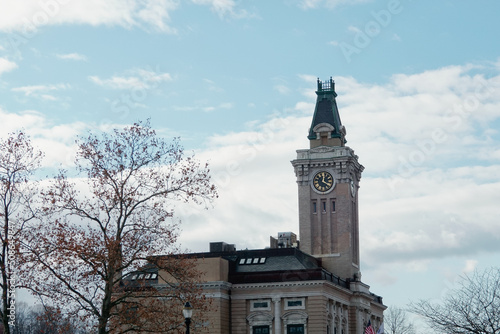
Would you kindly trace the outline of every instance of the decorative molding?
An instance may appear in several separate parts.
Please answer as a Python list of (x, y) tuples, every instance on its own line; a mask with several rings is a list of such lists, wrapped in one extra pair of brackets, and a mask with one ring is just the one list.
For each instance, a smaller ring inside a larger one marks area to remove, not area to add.
[(340, 253), (334, 253), (330, 254), (322, 254), (314, 255), (315, 258), (327, 258), (331, 257), (332, 258), (336, 257), (340, 257)]
[(259, 311), (257, 312), (253, 312), (249, 315), (246, 318), (246, 319), (250, 326), (250, 330), (251, 330), (253, 326), (267, 326), (271, 327), (272, 326), (272, 322), (274, 318), (272, 314), (269, 312), (263, 312)]
[(333, 152), (337, 149), (335, 147), (327, 146), (319, 146), (314, 148), (313, 148), (308, 151), (311, 153), (320, 153)]
[(232, 287), (233, 290), (249, 289), (272, 288), (276, 289), (277, 288), (295, 287), (312, 286), (320, 286), (329, 282), (325, 281), (295, 281), (291, 282), (285, 282), (263, 283), (254, 283), (234, 284)]
[[(276, 297), (278, 293), (281, 298), (289, 298), (312, 297), (322, 296), (327, 298), (338, 304), (347, 306), (352, 304), (351, 298), (354, 296), (354, 293), (348, 289), (339, 286), (327, 281), (318, 281), (311, 284), (300, 284), (301, 282), (294, 282), (299, 284), (287, 284), (286, 287), (293, 288), (295, 291), (286, 292), (279, 290), (286, 286), (277, 284), (272, 285), (262, 284), (256, 284), (237, 287), (233, 287), (234, 290), (238, 289), (239, 291), (231, 295), (231, 300), (245, 300), (266, 299)], [(305, 291), (300, 288), (307, 286), (314, 287), (320, 287), (323, 285), (335, 291), (329, 292), (325, 292), (324, 290), (318, 291)], [(265, 288), (273, 289), (267, 293), (252, 294), (250, 290), (248, 294), (241, 294), (241, 291), (254, 288), (260, 289)], [(344, 297), (339, 296), (338, 292), (342, 292)]]
[(281, 318), (283, 320), (283, 324), (285, 328), (289, 325), (303, 325), (304, 327), (304, 334), (307, 334), (307, 323), (308, 315), (306, 312), (297, 310), (291, 310), (293, 311), (288, 311), (283, 314)]
[(200, 283), (197, 285), (204, 289), (222, 289), (229, 290), (232, 288), (233, 284), (229, 282), (223, 281), (209, 281), (211, 282), (206, 282)]

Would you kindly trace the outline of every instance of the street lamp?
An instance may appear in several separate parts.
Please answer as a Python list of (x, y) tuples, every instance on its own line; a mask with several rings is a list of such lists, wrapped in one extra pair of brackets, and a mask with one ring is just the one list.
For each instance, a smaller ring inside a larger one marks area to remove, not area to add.
[(189, 334), (190, 332), (190, 326), (192, 314), (193, 310), (191, 304), (188, 302), (186, 302), (182, 312), (185, 319), (186, 329), (186, 334)]

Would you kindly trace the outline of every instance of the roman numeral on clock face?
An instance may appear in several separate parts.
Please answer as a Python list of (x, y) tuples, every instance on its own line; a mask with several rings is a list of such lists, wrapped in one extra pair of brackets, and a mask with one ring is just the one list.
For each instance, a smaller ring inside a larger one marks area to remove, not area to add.
[(322, 192), (329, 190), (332, 186), (334, 181), (332, 176), (330, 173), (323, 171), (317, 173), (314, 177), (313, 182), (313, 186), (318, 190)]

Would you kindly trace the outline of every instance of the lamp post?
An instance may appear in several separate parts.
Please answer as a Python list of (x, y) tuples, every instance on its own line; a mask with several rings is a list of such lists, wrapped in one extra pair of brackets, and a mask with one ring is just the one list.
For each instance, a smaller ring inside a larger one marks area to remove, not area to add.
[(185, 319), (186, 329), (186, 334), (189, 334), (190, 332), (190, 326), (192, 314), (193, 310), (191, 304), (188, 302), (186, 302), (182, 312)]

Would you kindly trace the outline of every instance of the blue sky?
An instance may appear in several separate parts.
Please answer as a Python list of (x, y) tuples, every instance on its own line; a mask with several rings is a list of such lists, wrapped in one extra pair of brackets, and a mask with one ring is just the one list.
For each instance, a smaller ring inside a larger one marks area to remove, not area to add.
[(23, 127), (46, 154), (44, 167), (49, 171), (59, 166), (72, 167), (75, 137), (89, 130), (104, 130), (150, 117), (154, 128), (164, 137), (180, 136), (185, 148), (195, 151), (199, 158), (210, 161), (221, 197), (209, 211), (177, 208), (183, 223), (182, 244), (194, 251), (207, 251), (210, 240), (235, 243), (238, 248), (261, 248), (267, 246), (269, 236), (281, 231), (298, 231), (297, 192), (292, 165), (296, 149), (308, 147), (307, 134), (314, 108), (316, 79), (336, 79), (338, 103), (349, 146), (355, 150), (365, 168), (360, 186), (361, 249), (363, 278), (388, 305), (403, 305), (418, 298), (437, 298), (455, 282), (460, 273), (497, 264), (500, 253), (500, 136), (500, 24), (498, 20), (499, 1), (460, 1), (280, 0), (268, 1), (202, 0), (89, 1), (71, 0), (23, 1), (0, 0), (0, 136)]

